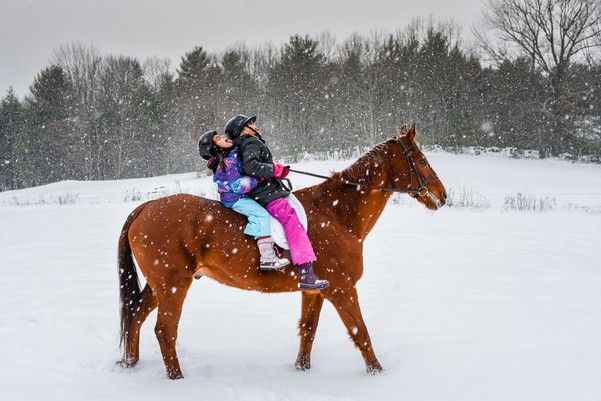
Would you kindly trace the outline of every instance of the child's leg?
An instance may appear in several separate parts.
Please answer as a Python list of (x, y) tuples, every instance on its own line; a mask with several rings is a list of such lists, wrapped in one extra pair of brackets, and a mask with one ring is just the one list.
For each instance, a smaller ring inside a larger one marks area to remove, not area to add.
[(283, 225), (286, 236), (290, 249), (292, 260), (295, 265), (301, 265), (305, 263), (317, 261), (317, 259), (305, 229), (299, 221), (296, 211), (290, 205), (285, 198), (280, 198), (273, 201), (266, 206), (267, 211)]
[(244, 233), (258, 239), (257, 244), (259, 249), (260, 257), (259, 267), (263, 270), (280, 270), (286, 267), (290, 263), (288, 259), (280, 257), (276, 252), (271, 234), (270, 217), (268, 212), (256, 202), (249, 198), (242, 198), (232, 205), (232, 209), (247, 216), (248, 220)]
[(256, 239), (262, 237), (271, 236), (271, 229), (269, 215), (265, 208), (264, 208), (255, 201), (249, 198), (240, 198), (232, 207), (233, 210), (248, 217), (248, 223), (244, 231), (246, 235), (252, 236)]

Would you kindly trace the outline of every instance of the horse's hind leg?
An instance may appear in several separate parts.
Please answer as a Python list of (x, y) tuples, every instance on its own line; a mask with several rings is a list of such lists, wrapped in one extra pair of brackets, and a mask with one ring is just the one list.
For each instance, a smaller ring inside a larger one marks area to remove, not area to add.
[(150, 286), (147, 283), (141, 293), (141, 299), (139, 307), (134, 316), (135, 318), (131, 329), (131, 333), (125, 346), (124, 355), (122, 363), (124, 366), (131, 367), (135, 366), (139, 360), (139, 353), (140, 331), (142, 325), (149, 315), (157, 306), (157, 301)]
[(161, 350), (167, 373), (168, 379), (178, 379), (183, 378), (176, 351), (176, 343), (178, 332), (178, 327), (184, 301), (188, 290), (192, 282), (192, 276), (188, 276), (172, 282), (167, 280), (157, 294), (158, 305), (157, 322), (155, 328), (155, 333)]
[(340, 290), (328, 297), (338, 313), (347, 329), (350, 336), (356, 347), (360, 350), (365, 362), (367, 372), (372, 374), (381, 373), (383, 369), (378, 360), (372, 347), (372, 343), (361, 313), (356, 289), (354, 287)]
[(310, 360), (312, 347), (324, 298), (321, 294), (313, 292), (302, 292), (302, 307), (301, 318), (299, 322), (299, 326), (300, 346), (298, 355), (296, 361), (295, 366), (297, 370), (306, 370), (311, 368), (311, 364)]

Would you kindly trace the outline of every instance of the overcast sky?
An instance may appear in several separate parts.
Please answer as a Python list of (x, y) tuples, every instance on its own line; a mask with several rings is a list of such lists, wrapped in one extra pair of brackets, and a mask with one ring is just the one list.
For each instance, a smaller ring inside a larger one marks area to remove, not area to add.
[(463, 25), (465, 34), (469, 35), (469, 25), (481, 15), (484, 0), (215, 0), (0, 0), (0, 99), (11, 85), (20, 97), (25, 95), (36, 74), (48, 65), (54, 49), (61, 45), (76, 42), (92, 44), (103, 54), (119, 54), (137, 57), (141, 61), (153, 56), (172, 59), (172, 68), (178, 67), (182, 55), (199, 45), (209, 51), (219, 51), (243, 41), (252, 47), (269, 42), (278, 45), (288, 40), (292, 34), (313, 35), (328, 30), (341, 41), (354, 32), (367, 35), (374, 30), (393, 32), (404, 27), (415, 17), (430, 17), (442, 21), (452, 20)]

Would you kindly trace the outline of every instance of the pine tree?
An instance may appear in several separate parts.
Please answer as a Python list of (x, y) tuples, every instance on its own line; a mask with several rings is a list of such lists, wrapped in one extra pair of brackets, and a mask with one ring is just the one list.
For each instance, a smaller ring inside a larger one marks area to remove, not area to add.
[(96, 126), (98, 140), (95, 145), (98, 155), (97, 178), (106, 179), (140, 177), (164, 172), (163, 154), (164, 142), (163, 118), (157, 94), (144, 79), (141, 65), (136, 59), (129, 57), (108, 57), (100, 77), (100, 92), (98, 98), (98, 106), (99, 114)]
[(69, 117), (71, 87), (61, 67), (57, 66), (50, 66), (41, 71), (36, 77), (30, 88), (31, 96), (26, 99), (26, 127), (19, 146), (26, 151), (26, 156), (21, 159), (19, 165), (19, 172), (22, 180), (30, 185), (37, 185), (69, 178), (76, 178), (80, 167), (76, 161), (77, 155), (72, 135), (73, 131), (72, 123)]
[(22, 105), (20, 101), (17, 97), (12, 87), (7, 92), (6, 96), (2, 100), (0, 104), (0, 191), (19, 188), (19, 184), (16, 173), (16, 163), (19, 152), (16, 145), (23, 129), (24, 119)]
[(319, 43), (307, 36), (303, 37), (296, 35), (291, 37), (289, 43), (284, 45), (281, 58), (269, 72), (269, 78), (267, 98), (269, 99), (271, 112), (275, 119), (278, 128), (279, 142), (287, 144), (289, 149), (296, 153), (305, 150), (313, 151), (318, 138), (323, 132), (323, 127), (316, 118), (324, 109), (324, 105), (329, 84), (327, 77), (326, 62), (325, 56), (317, 50)]
[(177, 171), (188, 171), (196, 166), (194, 157), (197, 140), (201, 132), (208, 129), (214, 129), (220, 101), (223, 94), (219, 92), (218, 82), (220, 73), (219, 68), (210, 55), (205, 52), (202, 47), (196, 47), (183, 57), (178, 70), (178, 76), (175, 81), (175, 93), (173, 107), (171, 107), (169, 126), (172, 127), (170, 140), (168, 144), (171, 156), (168, 162), (171, 167)]

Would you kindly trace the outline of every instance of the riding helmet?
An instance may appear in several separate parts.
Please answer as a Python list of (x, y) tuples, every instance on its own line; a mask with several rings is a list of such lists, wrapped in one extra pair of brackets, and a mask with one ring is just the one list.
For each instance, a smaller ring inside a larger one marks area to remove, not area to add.
[(198, 143), (198, 151), (200, 155), (203, 159), (208, 160), (217, 155), (219, 148), (215, 145), (213, 141), (213, 137), (218, 134), (216, 130), (212, 130), (204, 133), (200, 136)]
[(249, 117), (245, 115), (238, 115), (231, 118), (226, 124), (224, 132), (227, 137), (232, 141), (238, 137), (245, 126), (249, 123), (256, 121), (256, 116)]

